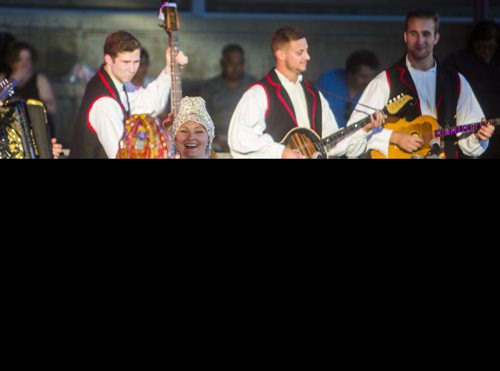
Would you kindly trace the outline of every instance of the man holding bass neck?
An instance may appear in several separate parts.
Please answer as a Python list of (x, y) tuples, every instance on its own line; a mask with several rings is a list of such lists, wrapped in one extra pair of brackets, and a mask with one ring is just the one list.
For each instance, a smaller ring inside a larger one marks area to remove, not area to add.
[[(88, 83), (74, 130), (70, 158), (115, 158), (117, 154), (120, 140), (123, 134), (125, 120), (131, 115), (144, 113), (156, 116), (163, 111), (168, 101), (172, 84), (171, 77), (170, 49), (166, 50), (166, 65), (156, 80), (150, 83), (146, 89), (137, 89), (131, 82), (140, 66), (141, 44), (135, 37), (124, 31), (119, 31), (108, 35), (104, 45), (104, 63), (92, 80)], [(188, 59), (180, 50), (174, 61), (182, 67), (188, 63)]]

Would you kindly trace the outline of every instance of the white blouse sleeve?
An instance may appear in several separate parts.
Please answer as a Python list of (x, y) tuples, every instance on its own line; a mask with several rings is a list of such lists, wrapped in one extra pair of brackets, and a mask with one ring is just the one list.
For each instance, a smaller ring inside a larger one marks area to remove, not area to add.
[(275, 142), (269, 134), (263, 133), (266, 129), (266, 123), (265, 118), (268, 105), (267, 94), (262, 86), (256, 85), (251, 88), (243, 95), (232, 116), (228, 133), (228, 142), (233, 158), (281, 158), (284, 150), (285, 146)]

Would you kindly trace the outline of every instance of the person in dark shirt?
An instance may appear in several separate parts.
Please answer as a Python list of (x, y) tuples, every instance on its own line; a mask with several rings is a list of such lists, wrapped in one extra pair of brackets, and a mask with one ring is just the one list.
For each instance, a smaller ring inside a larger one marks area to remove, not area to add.
[(240, 99), (245, 92), (256, 80), (256, 78), (245, 73), (245, 55), (244, 50), (241, 46), (234, 44), (228, 44), (223, 49), (220, 62), (222, 73), (208, 81), (202, 86), (201, 95), (207, 103), (207, 109), (215, 124), (216, 128), (216, 137), (214, 143), (214, 149), (218, 152), (229, 152), (227, 141), (228, 130), (232, 115)]
[(53, 123), (53, 117), (56, 113), (57, 108), (55, 95), (48, 79), (44, 74), (36, 71), (35, 67), (37, 60), (37, 54), (35, 50), (29, 43), (22, 41), (13, 41), (9, 46), (5, 57), (5, 61), (9, 71), (8, 78), (17, 81), (16, 87), (14, 88), (15, 96), (25, 99), (35, 99), (43, 102), (47, 108), (48, 124), (49, 124), (53, 156), (56, 160), (62, 152), (62, 145), (57, 142), (55, 130)]
[[(498, 48), (500, 34), (498, 25), (493, 20), (486, 20), (480, 22), (475, 25), (472, 31), (467, 48), (451, 53), (445, 61), (445, 64), (455, 69), (466, 77), (472, 87), (481, 106), (485, 114), (487, 119), (500, 118), (500, 52)], [(494, 135), (490, 140), (489, 147), (482, 158), (500, 158), (500, 136)]]
[(336, 118), (339, 128), (345, 127), (349, 119), (352, 114), (353, 110), (365, 88), (376, 75), (380, 64), (376, 54), (368, 50), (359, 50), (352, 53), (347, 59), (345, 68), (339, 68), (326, 71), (316, 82), (316, 87), (323, 93), (329, 104)]
[(10, 33), (6, 32), (2, 32), (1, 34), (0, 32), (0, 77), (10, 76), (10, 69), (6, 62), (5, 57), (6, 56), (9, 45), (14, 41), (15, 41), (15, 37)]
[[(49, 116), (55, 115), (57, 110), (56, 99), (48, 79), (44, 74), (36, 71), (35, 66), (37, 59), (37, 54), (34, 48), (28, 43), (21, 41), (14, 41), (9, 47), (6, 57), (6, 61), (11, 71), (9, 78), (18, 81), (15, 90), (15, 95), (25, 99), (34, 99), (42, 101), (46, 105)], [(51, 118), (48, 119), (52, 134), (55, 133)]]

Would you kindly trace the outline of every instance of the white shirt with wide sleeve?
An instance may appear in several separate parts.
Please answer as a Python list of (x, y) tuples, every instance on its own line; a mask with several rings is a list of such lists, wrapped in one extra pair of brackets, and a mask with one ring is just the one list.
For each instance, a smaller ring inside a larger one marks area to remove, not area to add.
[[(123, 89), (123, 84), (113, 79), (116, 88), (119, 93), (119, 98), (126, 110), (129, 110), (128, 102), (130, 102), (130, 111), (131, 115), (138, 114), (147, 114), (156, 116), (163, 112), (168, 102), (171, 88), (171, 77), (163, 70), (155, 81), (149, 84), (146, 89), (138, 89), (130, 83), (125, 84), (127, 95)], [(90, 124), (97, 134), (99, 140), (109, 158), (115, 158), (118, 151), (119, 143), (123, 135), (124, 125), (124, 115), (120, 106), (114, 99), (107, 97), (103, 97), (96, 101), (90, 111), (89, 116)]]
[[(427, 71), (420, 71), (413, 68), (407, 57), (407, 65), (417, 90), (420, 99), (422, 115), (426, 115), (437, 118), (436, 97), (436, 81), (437, 65)], [(457, 125), (463, 125), (480, 122), (484, 114), (476, 98), (468, 81), (459, 73), (461, 84), (461, 91), (457, 106), (457, 115), (456, 117)], [(388, 103), (390, 96), (390, 88), (387, 76), (386, 71), (382, 71), (367, 87), (360, 98), (359, 103), (371, 107), (382, 109)], [(489, 141), (481, 141), (472, 133), (458, 134), (459, 139), (458, 143), (464, 154), (473, 157), (477, 157), (484, 153), (488, 146)], [(378, 151), (387, 157), (389, 148), (390, 141), (393, 131), (386, 129), (375, 129), (372, 134), (368, 139), (368, 149)], [(347, 125), (349, 125), (363, 118), (368, 113), (373, 113), (373, 110), (361, 106), (357, 106), (352, 115)]]
[[(265, 133), (266, 127), (266, 113), (268, 109), (268, 101), (266, 92), (261, 85), (254, 85), (242, 97), (233, 114), (230, 124), (228, 135), (228, 142), (233, 158), (281, 158), (285, 148), (284, 144), (276, 143), (269, 134)], [(282, 74), (275, 70), (283, 86), (290, 97), (297, 119), (299, 127), (310, 129), (311, 128), (306, 99), (304, 90), (301, 85), (302, 75), (297, 82), (292, 82), (286, 79)], [(360, 130), (340, 142), (328, 152), (329, 156), (336, 157), (347, 154), (348, 157), (356, 157), (362, 154), (366, 149), (366, 140), (367, 136), (365, 130)], [(325, 97), (320, 93), (322, 116), (322, 135), (324, 139), (338, 130), (338, 125)]]

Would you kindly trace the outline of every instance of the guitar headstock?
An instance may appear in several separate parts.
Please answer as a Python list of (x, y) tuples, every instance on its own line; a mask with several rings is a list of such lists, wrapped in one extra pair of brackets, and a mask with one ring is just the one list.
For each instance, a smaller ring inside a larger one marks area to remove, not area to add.
[(0, 82), (0, 101), (2, 102), (13, 95), (14, 93), (14, 88), (17, 84), (17, 81), (15, 80), (10, 81), (6, 79), (4, 79), (4, 80)]
[(180, 21), (177, 4), (175, 1), (162, 1), (162, 5), (161, 5), (159, 18), (160, 20), (160, 27), (164, 28), (166, 32), (170, 35), (174, 31), (179, 31), (180, 27)]
[(494, 126), (500, 126), (500, 118), (493, 118), (495, 119), (491, 119), (487, 120), (488, 123)]
[(396, 114), (407, 104), (413, 100), (413, 97), (412, 97), (408, 95), (402, 94), (393, 99), (386, 105), (385, 109), (387, 113), (392, 115)]

